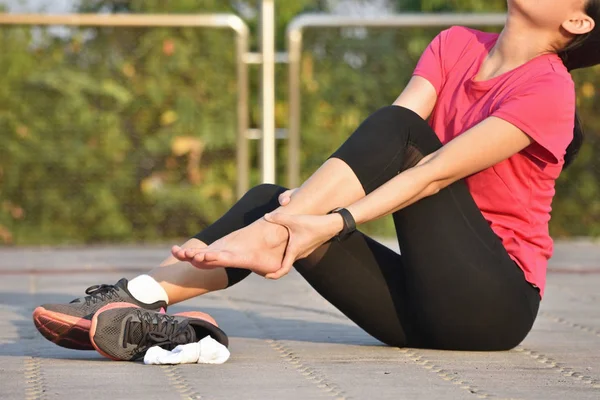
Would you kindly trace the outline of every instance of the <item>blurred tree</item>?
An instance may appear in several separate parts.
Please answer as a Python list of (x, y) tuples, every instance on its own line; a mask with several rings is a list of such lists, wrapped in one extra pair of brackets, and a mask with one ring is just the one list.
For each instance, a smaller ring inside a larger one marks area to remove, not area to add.
[[(234, 202), (236, 113), (235, 48), (232, 32), (203, 29), (180, 29), (104, 28), (68, 29), (57, 35), (44, 28), (0, 28), (0, 50), (11, 57), (0, 57), (0, 130), (3, 134), (0, 150), (0, 243), (86, 243), (102, 241), (158, 240), (192, 235), (224, 212)], [(418, 57), (439, 29), (308, 29), (302, 63), (302, 171), (305, 178), (374, 110), (393, 101), (408, 81)], [(577, 163), (565, 173), (559, 184), (552, 225), (554, 235), (600, 235), (600, 169), (597, 155), (600, 148), (600, 118), (597, 113), (600, 76), (597, 68), (576, 73), (581, 114), (588, 130), (588, 140)], [(258, 48), (257, 2), (253, 0), (221, 1), (215, 0), (166, 2), (157, 0), (82, 0), (78, 11), (113, 13), (191, 13), (234, 12), (243, 16), (253, 31), (252, 49)], [(390, 0), (400, 12), (504, 11), (505, 0)], [(326, 10), (328, 2), (316, 0), (277, 1), (277, 48), (285, 48), (285, 26), (300, 12)], [(279, 127), (287, 127), (287, 67), (278, 65), (276, 118)], [(258, 125), (258, 67), (252, 67), (252, 125)], [(391, 234), (393, 228), (389, 220), (368, 225), (368, 233)], [(285, 145), (279, 144), (279, 176), (284, 176), (286, 156)]]
[[(153, 239), (189, 235), (208, 223), (234, 201), (233, 183), (235, 178), (234, 162), (236, 125), (235, 47), (232, 32), (201, 29), (156, 29), (122, 28), (74, 29), (66, 36), (49, 36), (46, 30), (2, 29), (3, 41), (12, 57), (2, 59), (2, 98), (12, 103), (0, 117), (0, 124), (14, 136), (1, 150), (3, 208), (0, 221), (9, 239), (18, 243), (91, 242), (106, 240)], [(168, 10), (161, 1), (82, 1), (81, 12), (199, 12), (196, 1), (180, 1)], [(204, 1), (209, 11), (228, 11), (219, 1)]]

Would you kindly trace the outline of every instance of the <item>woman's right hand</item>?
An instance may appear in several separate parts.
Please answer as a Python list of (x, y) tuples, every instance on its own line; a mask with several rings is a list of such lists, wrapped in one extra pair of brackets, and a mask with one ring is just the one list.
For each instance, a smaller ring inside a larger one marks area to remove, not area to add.
[(291, 189), (284, 192), (281, 195), (280, 194), (278, 199), (281, 206), (286, 206), (291, 200), (291, 198), (293, 194), (297, 189), (296, 187), (295, 189)]

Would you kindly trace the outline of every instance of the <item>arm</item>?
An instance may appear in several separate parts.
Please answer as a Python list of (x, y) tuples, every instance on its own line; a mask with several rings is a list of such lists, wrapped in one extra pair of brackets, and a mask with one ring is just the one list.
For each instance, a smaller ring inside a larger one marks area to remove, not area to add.
[[(413, 76), (408, 84), (394, 103), (394, 105), (408, 108), (416, 113), (424, 119), (427, 119), (433, 110), (437, 100), (436, 92), (434, 87), (429, 81), (422, 77), (418, 76)], [(282, 193), (279, 197), (279, 202), (281, 206), (285, 206), (289, 204), (292, 198), (293, 194), (297, 189), (292, 189)], [(427, 159), (425, 158), (420, 162), (422, 163)]]
[(456, 181), (490, 167), (508, 158), (529, 146), (534, 141), (521, 130), (510, 123), (495, 117), (490, 117), (459, 136), (434, 153), (428, 156), (418, 165), (403, 172), (367, 196), (348, 207), (358, 224), (377, 219), (402, 209), (425, 197), (435, 194)]
[[(435, 194), (444, 188), (463, 178), (488, 168), (518, 153), (532, 144), (534, 140), (514, 125), (500, 118), (490, 117), (460, 135), (437, 151), (427, 156), (416, 166), (401, 173), (368, 195), (346, 208), (353, 216), (357, 225), (377, 219), (402, 209), (424, 198)], [(305, 236), (307, 243), (289, 245), (284, 261), (285, 268), (273, 276), (282, 276), (290, 268), (293, 261), (307, 255), (324, 242), (343, 230), (343, 219), (337, 214), (318, 216), (307, 215), (301, 216), (292, 216), (281, 213), (275, 213), (264, 217), (270, 222), (286, 226), (290, 232), (290, 244), (293, 231), (299, 236)]]
[(413, 76), (403, 91), (393, 104), (397, 106), (401, 106), (409, 109), (413, 111), (425, 120), (431, 115), (437, 101), (437, 95), (434, 86), (425, 78), (418, 76)]
[[(490, 117), (459, 136), (439, 150), (425, 158), (422, 163), (401, 173), (368, 195), (347, 208), (353, 216), (357, 224), (377, 219), (401, 209), (423, 198), (434, 194), (454, 182), (498, 163), (521, 151), (532, 143), (532, 139), (514, 125), (499, 118)], [(306, 257), (316, 249), (343, 229), (343, 220), (338, 213), (324, 216), (306, 215), (290, 215), (282, 213), (272, 213), (264, 216), (267, 221), (284, 226), (288, 229), (289, 237), (281, 269), (265, 277), (277, 280), (290, 270), (295, 260)]]

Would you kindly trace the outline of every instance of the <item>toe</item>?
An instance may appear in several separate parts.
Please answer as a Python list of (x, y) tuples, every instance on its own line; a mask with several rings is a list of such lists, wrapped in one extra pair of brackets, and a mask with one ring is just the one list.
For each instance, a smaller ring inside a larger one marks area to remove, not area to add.
[(195, 258), (200, 252), (201, 254), (202, 249), (190, 248), (184, 250), (184, 255), (185, 257), (190, 259)]
[(216, 262), (221, 261), (224, 255), (222, 252), (208, 252), (204, 254), (204, 261), (209, 262)]
[(171, 250), (172, 255), (176, 258), (180, 260), (183, 258), (183, 251), (181, 247), (177, 246), (173, 246)]
[(190, 257), (191, 261), (195, 263), (203, 263), (205, 260), (205, 253), (198, 253), (191, 256)]

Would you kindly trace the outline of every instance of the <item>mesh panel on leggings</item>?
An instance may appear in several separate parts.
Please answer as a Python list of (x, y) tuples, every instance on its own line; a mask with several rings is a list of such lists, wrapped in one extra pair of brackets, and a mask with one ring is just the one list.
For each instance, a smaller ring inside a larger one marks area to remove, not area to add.
[(417, 165), (425, 156), (413, 143), (409, 141), (405, 153), (401, 171), (404, 171), (413, 167)]

